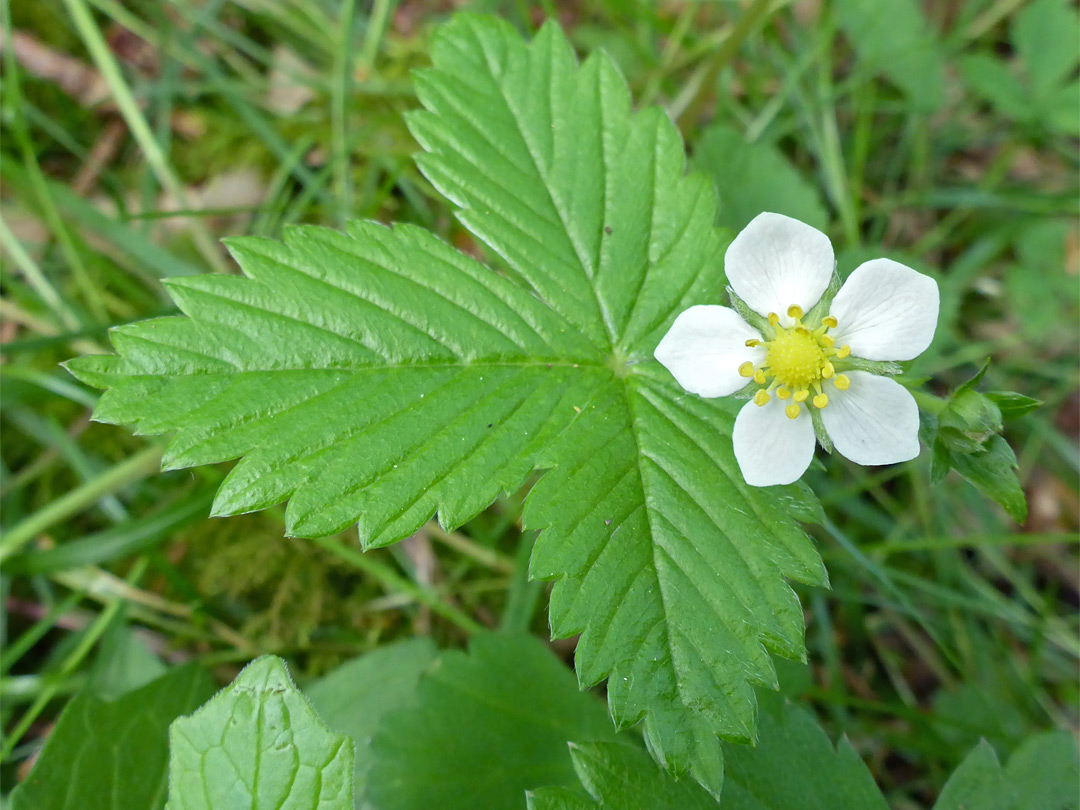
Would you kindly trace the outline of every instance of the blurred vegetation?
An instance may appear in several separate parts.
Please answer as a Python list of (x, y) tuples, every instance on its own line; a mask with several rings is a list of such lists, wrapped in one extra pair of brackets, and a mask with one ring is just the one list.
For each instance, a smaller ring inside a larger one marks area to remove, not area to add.
[(1076, 217), (1080, 107), (1077, 12), (1066, 0), (902, 0), (823, 0), (728, 2), (345, 0), (41, 0), (4, 5), (0, 227), (2, 457), (0, 461), (3, 657), (0, 668), (5, 786), (24, 772), (66, 700), (84, 684), (111, 628), (128, 622), (154, 653), (171, 662), (196, 659), (218, 667), (223, 681), (259, 652), (284, 654), (299, 674), (313, 675), (387, 641), (419, 634), (457, 646), (479, 625), (546, 630), (543, 590), (523, 576), (532, 537), (519, 532), (520, 492), (453, 534), (432, 525), (406, 543), (361, 557), (354, 537), (285, 541), (280, 513), (205, 521), (222, 468), (159, 473), (160, 445), (88, 420), (95, 397), (57, 365), (78, 353), (108, 351), (106, 328), (172, 310), (158, 279), (177, 274), (236, 271), (217, 239), (242, 232), (275, 236), (293, 222), (339, 226), (351, 217), (421, 223), (465, 250), (481, 254), (416, 169), (402, 114), (415, 106), (408, 73), (424, 63), (431, 29), (458, 7), (496, 12), (528, 32), (555, 15), (583, 53), (602, 47), (618, 61), (640, 104), (662, 104), (684, 134), (693, 166), (714, 176), (724, 225), (737, 229), (762, 208), (790, 213), (825, 229), (835, 241), (841, 274), (868, 257), (890, 255), (938, 278), (944, 299), (938, 337), (910, 372), (944, 397), (991, 360), (980, 390), (1020, 392), (1045, 404), (1005, 424), (1030, 510), (1021, 527), (955, 472), (932, 484), (930, 454), (896, 468), (858, 468), (835, 457), (809, 474), (830, 519), (813, 531), (830, 569), (832, 592), (804, 589), (810, 667), (783, 666), (785, 688), (812, 701), (834, 736), (846, 732), (899, 809), (927, 802), (978, 737), (987, 737), (1003, 759), (1032, 730), (1077, 726), (1078, 587), (1078, 271), (1080, 248)]

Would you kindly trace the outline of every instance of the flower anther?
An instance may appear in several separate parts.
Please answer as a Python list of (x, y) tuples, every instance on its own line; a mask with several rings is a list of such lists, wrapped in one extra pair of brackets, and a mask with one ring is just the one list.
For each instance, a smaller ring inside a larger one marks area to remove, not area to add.
[(783, 215), (764, 213), (755, 218), (731, 243), (724, 260), (732, 297), (756, 328), (734, 309), (712, 305), (693, 306), (678, 316), (654, 354), (687, 391), (707, 398), (739, 394), (750, 399), (737, 416), (732, 437), (737, 462), (747, 482), (756, 486), (791, 483), (800, 477), (812, 460), (816, 438), (857, 463), (869, 465), (896, 463), (918, 456), (918, 409), (910, 393), (892, 378), (865, 369), (890, 368), (876, 361), (910, 360), (927, 348), (935, 333), (939, 304), (936, 281), (888, 258), (860, 264), (833, 296), (834, 260), (828, 237), (813, 228)]
[[(834, 340), (826, 331), (839, 325), (837, 319), (830, 316), (825, 317), (819, 325), (806, 326), (803, 322), (804, 313), (797, 304), (787, 308), (787, 316), (795, 321), (790, 328), (781, 327), (778, 313), (769, 313), (768, 321), (775, 331), (771, 340), (748, 339), (745, 344), (749, 349), (760, 345), (765, 347), (764, 366), (755, 369), (752, 361), (746, 361), (738, 367), (740, 375), (766, 387), (755, 393), (753, 400), (760, 408), (768, 403), (774, 390), (782, 400), (790, 397), (797, 403), (804, 403), (810, 398), (811, 390), (816, 394), (810, 402), (816, 409), (827, 407), (828, 397), (822, 390), (821, 381), (835, 377), (835, 367), (831, 359), (850, 356), (850, 346), (846, 345), (836, 349)], [(785, 409), (786, 416), (793, 419), (800, 415), (802, 409), (794, 403)]]

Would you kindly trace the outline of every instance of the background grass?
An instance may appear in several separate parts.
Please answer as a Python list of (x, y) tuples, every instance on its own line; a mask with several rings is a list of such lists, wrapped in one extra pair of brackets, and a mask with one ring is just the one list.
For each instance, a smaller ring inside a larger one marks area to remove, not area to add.
[(116, 627), (130, 626), (150, 649), (171, 662), (196, 659), (217, 667), (223, 681), (259, 652), (283, 654), (299, 675), (313, 675), (385, 642), (419, 633), (458, 646), (480, 625), (546, 630), (543, 589), (524, 578), (531, 537), (520, 532), (520, 494), (505, 498), (460, 531), (447, 534), (433, 524), (403, 544), (362, 556), (350, 535), (318, 541), (283, 540), (280, 510), (226, 520), (204, 520), (224, 468), (158, 473), (161, 445), (88, 420), (95, 396), (57, 366), (77, 353), (107, 351), (107, 327), (171, 312), (161, 277), (235, 270), (217, 240), (237, 232), (275, 236), (293, 222), (341, 225), (350, 217), (420, 223), (467, 251), (480, 252), (416, 170), (401, 113), (415, 106), (408, 71), (425, 63), (431, 29), (456, 7), (493, 11), (526, 31), (556, 15), (582, 53), (603, 47), (619, 62), (639, 102), (663, 104), (683, 132), (695, 166), (716, 178), (723, 224), (737, 229), (762, 208), (790, 210), (831, 234), (843, 273), (865, 258), (889, 254), (939, 278), (944, 306), (936, 342), (911, 371), (939, 395), (954, 389), (991, 357), (984, 389), (1018, 391), (1045, 401), (1043, 408), (1006, 426), (1031, 509), (1022, 527), (955, 474), (932, 486), (928, 457), (886, 469), (857, 468), (835, 457), (809, 474), (830, 519), (813, 531), (830, 569), (832, 592), (805, 589), (810, 667), (784, 666), (785, 689), (813, 702), (834, 736), (848, 734), (898, 809), (926, 803), (977, 738), (989, 738), (1003, 758), (1034, 729), (1078, 726), (1078, 325), (1077, 140), (1080, 112), (1069, 3), (1038, 0), (935, 0), (881, 4), (860, 0), (782, 2), (479, 2), (315, 0), (42, 0), (4, 6), (0, 226), (2, 458), (0, 472), (3, 638), (0, 683), (3, 782), (9, 787), (27, 767), (65, 701), (83, 685)]

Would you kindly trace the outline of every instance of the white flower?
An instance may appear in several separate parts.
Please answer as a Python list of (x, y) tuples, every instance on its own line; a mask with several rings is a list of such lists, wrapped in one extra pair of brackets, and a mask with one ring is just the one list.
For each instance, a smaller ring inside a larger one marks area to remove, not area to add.
[(861, 465), (891, 464), (913, 459), (919, 452), (917, 405), (909, 392), (893, 379), (858, 369), (858, 358), (871, 361), (904, 361), (916, 357), (932, 343), (938, 317), (939, 295), (936, 281), (890, 259), (875, 259), (857, 267), (828, 305), (813, 309), (829, 287), (834, 271), (834, 253), (827, 236), (802, 222), (775, 213), (761, 213), (734, 239), (725, 256), (725, 269), (732, 293), (761, 317), (758, 331), (733, 309), (714, 305), (693, 306), (678, 316), (654, 353), (685, 390), (704, 397), (725, 397), (747, 387), (757, 392), (738, 414), (733, 433), (734, 452), (746, 482), (757, 487), (796, 482), (813, 460), (816, 422), (840, 454)]

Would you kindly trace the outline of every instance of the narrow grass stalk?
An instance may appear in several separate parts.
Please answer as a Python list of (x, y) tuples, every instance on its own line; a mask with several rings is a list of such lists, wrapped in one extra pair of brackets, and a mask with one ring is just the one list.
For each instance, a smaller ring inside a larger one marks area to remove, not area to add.
[[(116, 598), (109, 602), (95, 620), (83, 633), (78, 643), (68, 656), (64, 659), (55, 675), (47, 680), (37, 698), (13, 729), (6, 735), (0, 748), (0, 762), (6, 761), (17, 744), (60, 689), (66, 677), (72, 673), (89, 654), (124, 606), (125, 602), (122, 598)], [(133, 584), (139, 580), (147, 567), (147, 561), (141, 557), (133, 567), (127, 578), (128, 583)]]
[(162, 452), (160, 448), (151, 446), (106, 471), (101, 475), (75, 488), (31, 515), (4, 534), (0, 541), (0, 563), (11, 557), (41, 533), (55, 524), (68, 518), (93, 504), (104, 495), (115, 492), (130, 483), (159, 470)]
[[(11, 111), (10, 119), (11, 129), (27, 170), (32, 188), (40, 206), (42, 217), (55, 238), (92, 315), (100, 321), (106, 321), (106, 312), (97, 286), (93, 282), (49, 192), (46, 178), (38, 162), (25, 117), (19, 66), (14, 54), (14, 46), (10, 39), (12, 30), (8, 5), (4, 2), (0, 7), (0, 33), (5, 39), (3, 62), (7, 78), (5, 83), (6, 105)], [(64, 324), (68, 329), (74, 329), (80, 322), (76, 316), (74, 322), (65, 319)], [(68, 308), (70, 315), (74, 317), (76, 313)]]
[(20, 242), (10, 230), (4, 220), (0, 217), (0, 243), (44, 303), (54, 314), (62, 325), (71, 330), (78, 329), (80, 325), (78, 317), (62, 299), (49, 280), (25, 250)]
[(317, 545), (342, 559), (375, 578), (389, 589), (409, 595), (468, 634), (480, 633), (484, 628), (469, 616), (441, 599), (433, 590), (420, 587), (394, 571), (388, 566), (362, 551), (346, 547), (339, 541), (331, 537), (324, 537), (311, 540)]
[[(339, 24), (341, 30), (335, 53), (334, 80), (332, 86), (331, 121), (337, 196), (340, 204), (338, 208), (338, 218), (343, 226), (353, 210), (352, 168), (349, 151), (348, 114), (348, 104), (351, 92), (353, 65), (351, 42), (354, 28), (356, 0), (345, 0), (342, 6)], [(375, 11), (386, 5), (385, 0), (376, 0)], [(369, 23), (368, 40), (372, 39), (372, 19)], [(366, 42), (363, 54), (367, 57), (369, 49)], [(378, 34), (374, 40), (376, 50), (378, 45)]]
[[(187, 196), (183, 185), (174, 173), (124, 78), (114, 57), (91, 14), (84, 0), (64, 0), (75, 27), (109, 88), (121, 114), (162, 187), (183, 207), (188, 207)], [(200, 220), (194, 219), (192, 227), (195, 245), (209, 264), (218, 272), (226, 272), (227, 265), (212, 236)]]
[(487, 567), (504, 574), (513, 575), (516, 569), (514, 562), (503, 555), (491, 549), (476, 543), (464, 535), (457, 532), (447, 532), (434, 521), (430, 521), (425, 527), (423, 531), (433, 539), (445, 545)]

